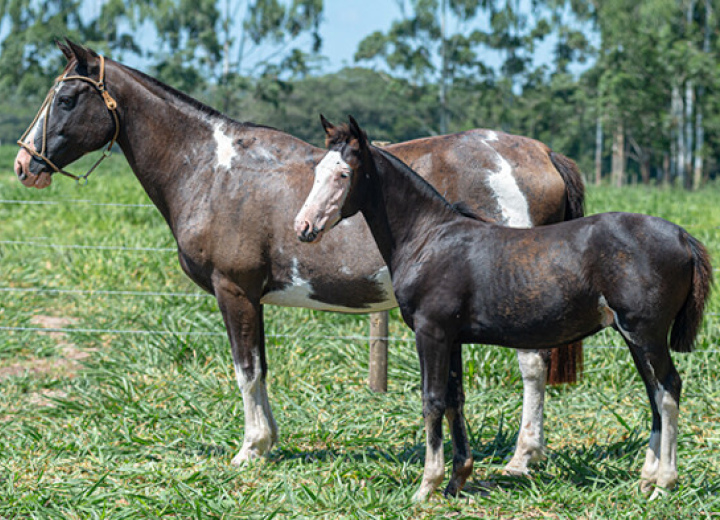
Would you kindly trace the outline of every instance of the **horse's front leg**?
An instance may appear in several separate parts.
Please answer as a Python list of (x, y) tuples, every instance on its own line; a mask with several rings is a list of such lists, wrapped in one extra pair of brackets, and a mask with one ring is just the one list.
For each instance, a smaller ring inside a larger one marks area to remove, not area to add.
[(430, 331), (419, 328), (416, 331), (416, 345), (420, 363), (422, 386), (423, 414), (426, 433), (426, 453), (423, 477), (420, 487), (412, 498), (416, 501), (421, 501), (427, 499), (431, 493), (437, 489), (444, 477), (444, 458), (442, 424), (443, 417), (447, 406), (446, 399), (450, 359), (450, 347), (444, 339), (445, 335), (443, 331)]
[(462, 489), (473, 470), (473, 459), (466, 428), (466, 423), (463, 410), (465, 401), (463, 385), (462, 344), (455, 344), (450, 355), (450, 364), (447, 389), (447, 406), (445, 414), (450, 429), (453, 448), (453, 465), (451, 479), (445, 491), (445, 496), (456, 496)]
[(232, 465), (240, 465), (245, 461), (257, 458), (268, 453), (277, 439), (278, 429), (270, 408), (266, 387), (267, 366), (265, 352), (262, 307), (259, 302), (259, 297), (251, 297), (247, 291), (228, 281), (223, 281), (215, 285), (215, 292), (230, 341), (236, 376), (243, 398), (245, 421), (245, 434), (242, 448), (232, 461)]
[(522, 415), (518, 437), (514, 455), (504, 469), (504, 474), (517, 475), (528, 474), (528, 465), (543, 458), (544, 450), (543, 421), (544, 402), (547, 368), (544, 358), (539, 350), (517, 350), (517, 355), (523, 382), (523, 400)]

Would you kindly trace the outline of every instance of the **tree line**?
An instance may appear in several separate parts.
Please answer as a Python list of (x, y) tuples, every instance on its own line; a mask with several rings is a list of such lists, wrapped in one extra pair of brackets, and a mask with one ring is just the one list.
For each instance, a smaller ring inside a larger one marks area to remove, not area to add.
[[(352, 112), (375, 139), (395, 141), (480, 127), (491, 128), (532, 137), (577, 160), (590, 182), (676, 184), (693, 190), (717, 175), (720, 146), (720, 70), (717, 66), (720, 0), (396, 0), (400, 15), (387, 31), (367, 34), (356, 48), (353, 65), (332, 73), (324, 72), (320, 31), (324, 7), (323, 0), (0, 0), (0, 34), (4, 34), (0, 58), (0, 141), (13, 142), (25, 128), (64, 62), (53, 41), (66, 36), (122, 61), (142, 61), (145, 71), (238, 119), (271, 125), (311, 142), (321, 141), (316, 120), (319, 111), (337, 120)], [(144, 49), (143, 33), (155, 33), (160, 44)]]

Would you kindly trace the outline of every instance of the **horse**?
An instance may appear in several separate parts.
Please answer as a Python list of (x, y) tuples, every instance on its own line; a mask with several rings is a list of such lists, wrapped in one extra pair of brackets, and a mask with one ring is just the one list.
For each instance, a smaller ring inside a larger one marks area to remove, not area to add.
[[(347, 236), (352, 246), (340, 237), (326, 241), (318, 255), (297, 243), (287, 209), (299, 209), (303, 199), (302, 188), (325, 151), (273, 128), (233, 120), (149, 76), (68, 41), (58, 44), (68, 62), (25, 135), (15, 162), (15, 173), (26, 187), (46, 188), (57, 171), (86, 183), (90, 172), (80, 176), (63, 169), (86, 153), (105, 147), (101, 161), (116, 142), (148, 195), (166, 221), (176, 241), (181, 268), (199, 286), (216, 297), (228, 334), (238, 383), (244, 399), (245, 439), (233, 465), (267, 454), (279, 436), (266, 390), (267, 367), (262, 307), (267, 304), (356, 313), (385, 310), (396, 306), (387, 270), (377, 250), (365, 246), (371, 237), (361, 217), (348, 223)], [(452, 200), (466, 199), (476, 211), (498, 222), (523, 228), (582, 216), (583, 188), (580, 174), (572, 161), (534, 140), (491, 131), (477, 130), (391, 145), (387, 148), (413, 165)], [(525, 473), (530, 463), (541, 457), (543, 446), (543, 402), (546, 377), (545, 354), (534, 351), (518, 351), (524, 387), (523, 417), (514, 455), (505, 467), (509, 473)], [(566, 349), (569, 367), (581, 351)], [(550, 373), (564, 366), (564, 360), (550, 365)]]
[(348, 125), (334, 126), (322, 117), (328, 151), (315, 170), (315, 179), (309, 195), (293, 223), (299, 240), (316, 243), (331, 228), (360, 211), (389, 269), (403, 320), (415, 333), (420, 368), (427, 451), (422, 482), (414, 497), (422, 501), (438, 488), (444, 477), (442, 418), (448, 418), (453, 448), (452, 474), (445, 495), (457, 495), (472, 472), (473, 462), (464, 419), (462, 343), (478, 343), (529, 349), (546, 349), (587, 337), (606, 327), (614, 327), (627, 343), (650, 400), (652, 427), (641, 479), (641, 489), (656, 496), (676, 485), (678, 420), (681, 380), (667, 348), (680, 352), (692, 351), (712, 282), (712, 267), (705, 247), (682, 228), (657, 217), (627, 213), (606, 213), (536, 228), (515, 229), (484, 221), (463, 205), (451, 205), (433, 187), (391, 153), (371, 145), (353, 117)]

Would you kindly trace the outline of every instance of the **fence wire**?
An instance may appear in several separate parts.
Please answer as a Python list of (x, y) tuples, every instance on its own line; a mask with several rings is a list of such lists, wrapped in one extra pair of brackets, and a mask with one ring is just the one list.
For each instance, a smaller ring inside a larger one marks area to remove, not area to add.
[[(163, 336), (186, 337), (198, 336), (225, 337), (226, 332), (202, 331), (132, 330), (92, 328), (37, 327), (15, 326), (0, 326), (0, 331), (10, 332), (63, 333)], [(113, 290), (88, 290), (53, 288), (34, 288), (0, 287), (0, 292), (10, 293), (63, 294), (98, 296), (194, 298), (209, 297), (207, 293)], [(159, 247), (104, 246), (77, 244), (59, 244), (27, 240), (0, 240), (0, 245), (28, 246), (35, 248), (48, 248), (139, 252), (177, 252), (177, 248)], [(154, 204), (109, 203), (83, 199), (45, 200), (16, 200), (0, 199), (0, 204), (31, 205), (48, 205), (83, 204), (100, 207), (145, 208), (155, 208)], [(304, 339), (359, 341), (371, 341), (382, 340), (395, 343), (413, 343), (414, 339), (389, 336), (352, 335), (346, 336), (304, 335)], [(583, 348), (616, 350), (628, 348), (623, 346), (601, 345), (584, 345)], [(266, 334), (267, 338), (284, 339), (296, 339), (298, 335), (284, 334)], [(720, 349), (704, 349), (694, 351), (698, 353), (720, 353)], [(705, 313), (705, 316), (720, 316), (720, 313)], [(714, 231), (720, 227), (705, 228)], [(719, 267), (712, 271), (720, 271)], [(698, 227), (695, 225), (683, 227)]]

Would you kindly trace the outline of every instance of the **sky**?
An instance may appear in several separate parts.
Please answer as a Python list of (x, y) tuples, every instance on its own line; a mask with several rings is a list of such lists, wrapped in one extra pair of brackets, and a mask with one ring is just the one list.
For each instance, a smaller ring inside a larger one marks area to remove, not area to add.
[(400, 17), (400, 11), (395, 1), (391, 0), (325, 0), (324, 19), (320, 29), (323, 42), (321, 53), (329, 59), (327, 71), (331, 72), (353, 64), (353, 56), (361, 40), (371, 33), (378, 30), (384, 32), (389, 29), (393, 21)]

